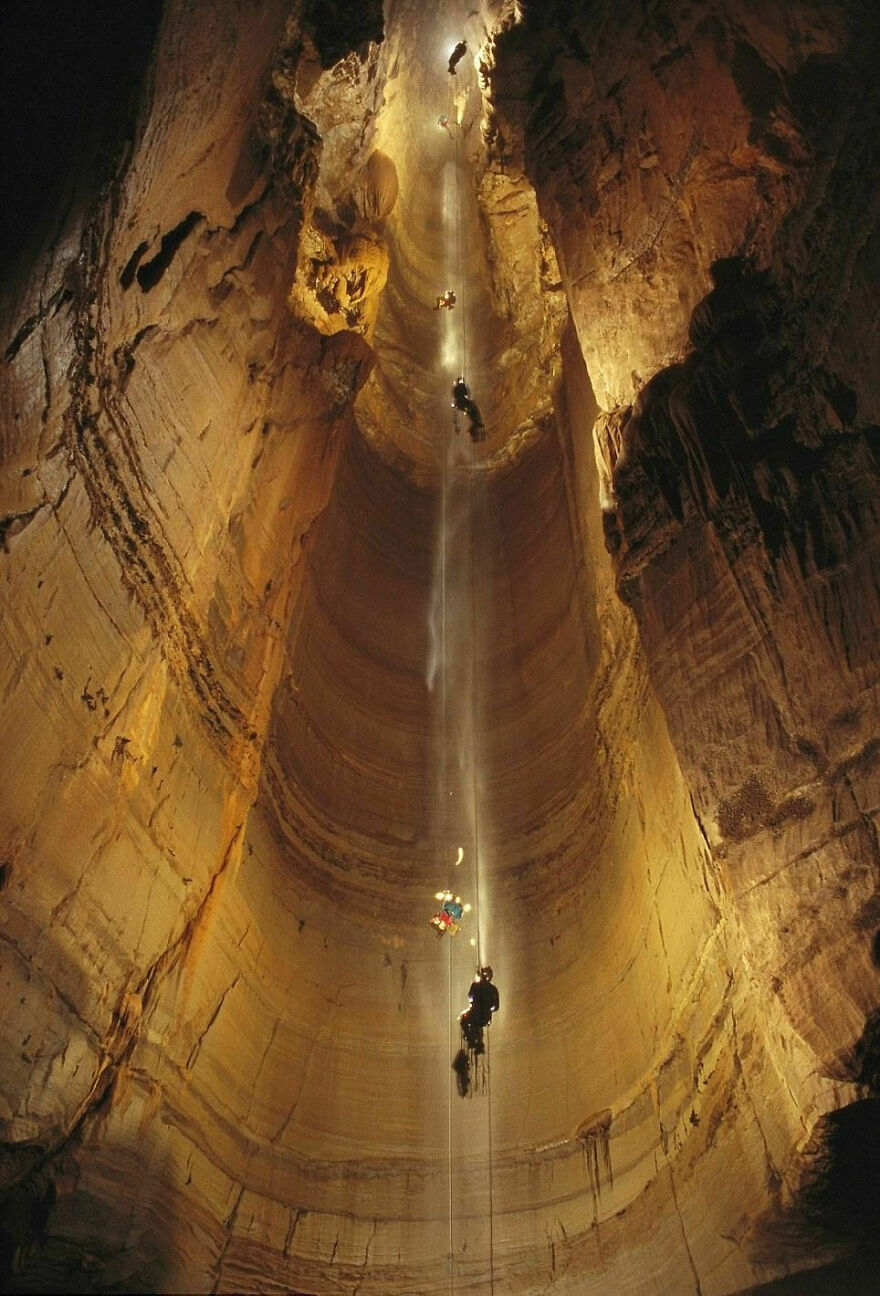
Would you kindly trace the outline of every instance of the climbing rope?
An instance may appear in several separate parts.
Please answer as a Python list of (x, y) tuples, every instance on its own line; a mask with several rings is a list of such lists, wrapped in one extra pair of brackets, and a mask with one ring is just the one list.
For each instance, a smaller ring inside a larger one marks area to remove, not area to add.
[[(483, 897), (480, 858), (480, 827), (477, 749), (478, 741), (479, 702), (477, 573), (475, 524), (476, 470), (475, 442), (472, 437), (468, 479), (469, 563), (470, 595), (471, 655), (471, 745), (473, 848), (474, 856), (476, 944), (478, 967), (483, 968), (483, 946), (482, 933)], [(468, 293), (462, 246), (462, 230), (464, 223), (462, 184), (463, 162), (462, 131), (452, 104), (455, 124), (456, 246), (456, 268), (461, 310), (461, 375), (467, 383), (467, 356)], [(483, 1032), (485, 1053), (479, 1058), (478, 1069), (481, 1073), (479, 1091), (485, 1093), (487, 1101), (487, 1134), (489, 1254), (489, 1291), (494, 1295), (494, 1201), (490, 1047), (489, 1043), (490, 1029), (487, 1025)], [(478, 1075), (475, 1069), (473, 1092), (477, 1092)]]
[[(479, 838), (479, 798), (477, 768), (477, 743), (479, 706), (478, 683), (478, 625), (476, 579), (477, 573), (475, 527), (475, 495), (476, 491), (475, 450), (473, 441), (471, 447), (469, 483), (469, 524), (471, 611), (471, 709), (472, 785), (476, 897), (475, 911), (477, 923), (477, 965), (483, 967), (481, 928), (482, 902)], [(494, 1220), (493, 1159), (490, 1027), (484, 1028), (483, 1088), (487, 1101), (488, 1220), (489, 1234), (490, 1293), (494, 1293)]]
[(461, 314), (461, 375), (467, 382), (467, 298), (462, 249), (461, 232), (462, 228), (461, 187), (462, 156), (461, 127), (458, 121), (453, 94), (451, 119), (454, 123), (455, 165), (456, 207), (456, 274), (460, 292)]
[[(448, 670), (447, 647), (447, 580), (449, 449), (447, 440), (443, 437), (441, 453), (440, 580), (440, 610), (441, 630), (440, 637), (441, 669), (440, 676), (441, 748), (440, 752), (441, 772), (440, 782), (442, 835), (445, 867), (445, 890), (450, 891), (450, 818), (448, 776), (449, 765), (448, 758), (447, 674)], [(453, 1087), (448, 1083), (447, 1124), (448, 1236), (448, 1270), (450, 1295), (454, 1296), (455, 1284), (453, 1158)], [(453, 1009), (453, 947), (450, 939), (447, 946), (448, 1047), (450, 1055), (456, 1051), (457, 1043)]]
[[(479, 706), (478, 677), (478, 626), (476, 584), (477, 571), (475, 526), (476, 464), (473, 437), (469, 462), (467, 500), (469, 557), (465, 568), (470, 582), (470, 690), (471, 800), (473, 836), (474, 920), (476, 924), (476, 952), (478, 968), (483, 966), (483, 943), (481, 925), (483, 895), (480, 862), (480, 835), (477, 754)], [(447, 701), (447, 570), (449, 467), (449, 443), (444, 439), (441, 458), (441, 546), (440, 569), (441, 591), (440, 608), (441, 630), (441, 760), (442, 832), (446, 863), (446, 890), (452, 890), (447, 744), (448, 740)], [(455, 228), (455, 290), (460, 323), (460, 349), (457, 372), (467, 383), (468, 331), (468, 307), (462, 233), (464, 222), (462, 184), (463, 158), (462, 133), (457, 116), (453, 83), (450, 77), (447, 119), (454, 134)], [(485, 1054), (477, 1055), (468, 1050), (472, 1066), (470, 1094), (482, 1093), (487, 1097), (488, 1146), (489, 1290), (494, 1295), (494, 1220), (492, 1119), (488, 1027), (483, 1030)], [(453, 1095), (450, 1083), (447, 1122), (447, 1143), (449, 1198), (449, 1272), (450, 1292), (454, 1292), (455, 1274), (454, 1250), (453, 1135)], [(448, 946), (447, 975), (451, 1035), (461, 1030), (452, 1008), (453, 984), (452, 942)], [(452, 417), (456, 434), (459, 430), (459, 414), (456, 408)]]
[[(450, 862), (449, 803), (447, 747), (448, 739), (447, 704), (447, 552), (448, 459), (447, 447), (444, 441), (441, 467), (440, 584), (440, 652), (441, 766), (440, 782), (442, 835), (445, 865), (445, 890), (450, 891)], [(454, 1242), (453, 1151), (452, 1136), (453, 1132), (452, 1089), (451, 1084), (448, 1088), (447, 1134), (448, 1183), (448, 1242), (450, 1293), (454, 1293)], [(450, 1012), (449, 1047), (454, 1048), (454, 1029), (451, 1024), (453, 987), (452, 941), (447, 944), (447, 995)]]

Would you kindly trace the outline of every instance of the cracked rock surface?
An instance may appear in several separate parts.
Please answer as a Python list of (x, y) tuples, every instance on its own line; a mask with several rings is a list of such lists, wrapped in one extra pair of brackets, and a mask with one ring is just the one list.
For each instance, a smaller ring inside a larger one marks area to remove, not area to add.
[[(880, 712), (878, 264), (878, 17), (869, 3), (543, 3), (377, 0), (170, 0), (113, 30), (119, 82), (95, 76), (42, 209), (28, 199), (0, 299), (0, 553), (4, 759), (0, 776), (0, 1276), (7, 1291), (392, 1293), (473, 1292), (727, 1296), (750, 1291), (868, 1291), (875, 1274), (878, 1092)], [(502, 994), (489, 1054), (489, 1095), (460, 1100), (450, 1067), (478, 934)], [(437, 939), (426, 922), (462, 844), (457, 881), (475, 907), (457, 938)], [(487, 427), (482, 443), (454, 429), (448, 391), (463, 360)], [(469, 45), (452, 79), (445, 63), (457, 39)], [(455, 313), (431, 307), (453, 285)]]

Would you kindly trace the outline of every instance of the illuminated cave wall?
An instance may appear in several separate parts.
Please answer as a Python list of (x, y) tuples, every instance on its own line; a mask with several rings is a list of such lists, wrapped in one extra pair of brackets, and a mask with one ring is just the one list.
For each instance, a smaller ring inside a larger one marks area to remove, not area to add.
[[(69, 166), (55, 167), (42, 204), (23, 194), (5, 260), (2, 323), (3, 546), (2, 1039), (3, 1285), (11, 1291), (439, 1292), (736, 1294), (796, 1272), (802, 1293), (871, 1281), (877, 1096), (878, 716), (877, 20), (870, 5), (442, 3), (169, 2), (113, 29), (77, 27), (78, 67), (56, 69), (73, 102), (54, 122)], [(490, 1037), (490, 1096), (459, 1099), (450, 1065), (478, 931), (503, 997)], [(480, 904), (452, 945), (427, 927), (433, 894), (463, 842), (461, 885)], [(488, 436), (476, 445), (452, 425), (448, 394), (462, 336)], [(430, 308), (460, 265), (458, 316)], [(462, 33), (470, 46), (452, 84), (445, 58)], [(85, 57), (103, 29), (112, 59)]]

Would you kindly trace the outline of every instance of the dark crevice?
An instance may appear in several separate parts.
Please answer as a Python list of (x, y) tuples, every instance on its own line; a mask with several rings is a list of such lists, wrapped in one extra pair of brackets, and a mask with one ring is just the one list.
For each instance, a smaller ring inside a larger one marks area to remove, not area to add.
[(781, 86), (779, 77), (764, 62), (754, 47), (746, 42), (738, 41), (734, 49), (731, 70), (735, 84), (745, 106), (757, 116), (766, 116), (776, 104), (780, 96)]
[(136, 272), (140, 261), (147, 249), (149, 245), (146, 241), (142, 241), (137, 247), (129, 259), (120, 275), (119, 281), (121, 286), (126, 290), (134, 281)]
[(749, 1289), (737, 1296), (876, 1296), (878, 1267), (880, 1263), (880, 1251), (876, 1248), (866, 1248), (857, 1254), (810, 1270), (803, 1270), (793, 1275)]
[(162, 11), (162, 0), (141, 0), (136, 4), (120, 4), (118, 0), (91, 0), (86, 4), (59, 6), (56, 0), (5, 0), (0, 7), (0, 130), (2, 134), (3, 201), (0, 205), (0, 274), (14, 273), (19, 257), (35, 238), (42, 237), (77, 188), (82, 201), (88, 201), (89, 178), (103, 172), (122, 139), (132, 130), (133, 116)]
[[(827, 1278), (827, 1285), (812, 1285), (808, 1272), (798, 1272), (794, 1278), (751, 1289), (749, 1294), (767, 1291), (799, 1296), (803, 1293), (845, 1293), (849, 1296), (871, 1290), (860, 1281), (871, 1272), (876, 1280), (880, 1231), (880, 1198), (876, 1192), (880, 1177), (880, 1098), (868, 1097), (822, 1116), (816, 1123), (805, 1151), (800, 1185), (791, 1204), (778, 1213), (768, 1214), (755, 1230), (752, 1243), (758, 1261), (772, 1258), (777, 1262), (786, 1259), (797, 1270), (807, 1254), (830, 1256), (835, 1262), (827, 1269), (816, 1270)], [(840, 1274), (842, 1285), (835, 1285), (831, 1278)], [(854, 1280), (848, 1287), (843, 1279), (844, 1273)]]
[(32, 509), (0, 518), (0, 552), (9, 553), (8, 538), (17, 534), (28, 525), (44, 506), (46, 501), (42, 501)]
[(192, 210), (180, 223), (162, 237), (158, 253), (149, 261), (136, 270), (137, 281), (142, 291), (147, 292), (157, 285), (178, 250), (186, 238), (204, 217), (202, 213)]
[[(868, 1016), (862, 1034), (852, 1050), (851, 1070), (856, 1083), (866, 1088), (875, 1097), (880, 1097), (880, 1007)], [(880, 1169), (880, 1129), (875, 1124), (874, 1137), (879, 1146), (876, 1148), (878, 1169)], [(876, 1181), (880, 1186), (880, 1174)]]
[(3, 354), (3, 361), (8, 362), (15, 358), (21, 348), (37, 327), (61, 306), (72, 299), (73, 293), (68, 288), (61, 288), (54, 293), (45, 306), (28, 318), (18, 330)]
[(806, 1219), (820, 1231), (867, 1241), (880, 1238), (880, 1198), (876, 1192), (880, 1179), (880, 1099), (870, 1097), (829, 1113), (818, 1122), (810, 1150), (810, 1178), (803, 1191), (802, 1204)]
[(381, 43), (384, 39), (384, 22), (382, 5), (376, 0), (310, 0), (304, 15), (304, 26), (311, 36), (319, 53), (322, 68), (330, 68), (353, 50), (364, 57), (370, 42)]

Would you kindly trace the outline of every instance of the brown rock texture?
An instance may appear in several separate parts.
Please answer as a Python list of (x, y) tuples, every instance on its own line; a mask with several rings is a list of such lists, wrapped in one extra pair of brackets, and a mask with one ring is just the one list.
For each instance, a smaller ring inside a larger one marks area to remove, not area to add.
[[(0, 299), (3, 637), (0, 799), (0, 1275), (9, 1292), (533, 1293), (729, 1296), (750, 1291), (874, 1291), (877, 1277), (880, 703), (878, 265), (878, 17), (869, 3), (492, 2), (171, 0), (117, 26), (106, 79), (87, 77), (54, 181), (21, 203)], [(456, 1093), (457, 1022), (477, 960), (491, 962), (502, 999), (471, 1097)], [(446, 884), (472, 904), (458, 936), (438, 938), (427, 923)], [(465, 373), (486, 425), (479, 441), (449, 406), (455, 376)], [(460, 38), (469, 46), (451, 78), (446, 59)]]

